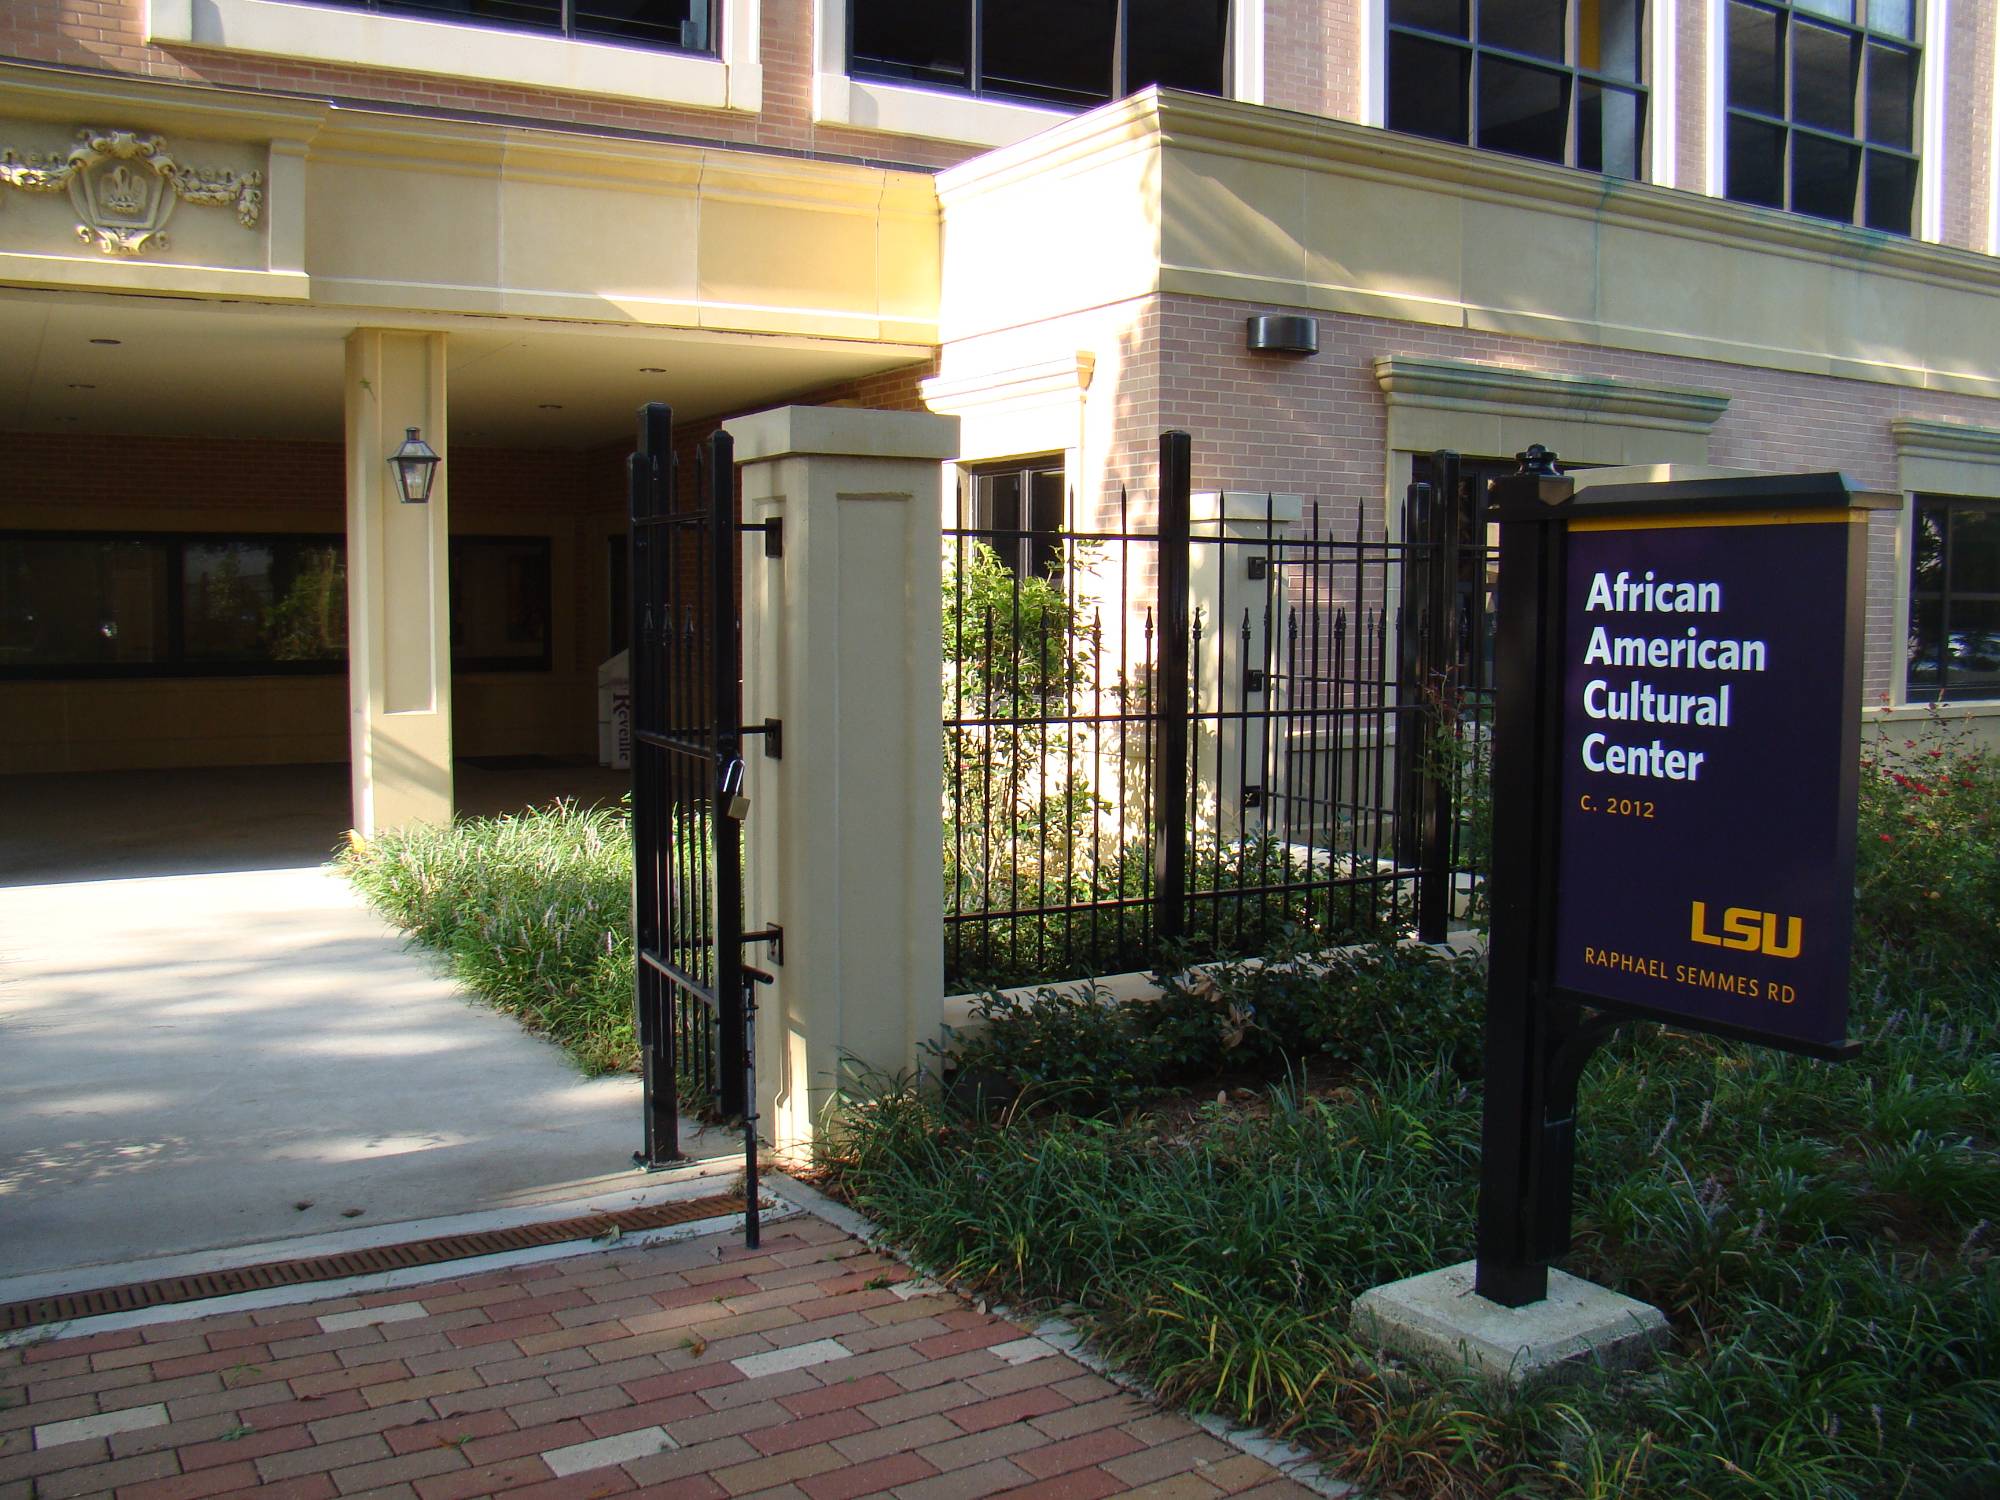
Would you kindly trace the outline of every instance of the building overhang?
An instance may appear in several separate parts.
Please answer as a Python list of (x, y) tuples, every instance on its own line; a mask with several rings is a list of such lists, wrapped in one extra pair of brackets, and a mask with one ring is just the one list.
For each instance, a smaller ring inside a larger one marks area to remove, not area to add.
[[(403, 314), (521, 317), (620, 326), (843, 340), (921, 351), (937, 341), (939, 219), (929, 174), (636, 137), (529, 128), (15, 64), (0, 64), (0, 153), (0, 275), (0, 285), (299, 304), (390, 323)], [(164, 159), (251, 187), (231, 215), (197, 192), (181, 191), (146, 239), (100, 233), (64, 173), (81, 131), (144, 143), (119, 185), (119, 203), (131, 202), (130, 185), (176, 192), (171, 175), (147, 172), (145, 161)]]

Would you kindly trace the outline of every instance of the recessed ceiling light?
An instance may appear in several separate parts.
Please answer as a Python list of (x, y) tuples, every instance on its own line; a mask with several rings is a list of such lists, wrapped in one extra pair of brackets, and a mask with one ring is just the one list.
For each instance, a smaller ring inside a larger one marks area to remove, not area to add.
[(639, 373), (650, 374), (662, 374), (667, 371), (662, 367), (639, 367)]
[(541, 403), (538, 409), (546, 411), (559, 411), (563, 409), (562, 404), (552, 403)]
[(122, 340), (115, 338), (98, 337), (89, 340), (90, 344), (102, 346), (118, 346), (122, 344)]

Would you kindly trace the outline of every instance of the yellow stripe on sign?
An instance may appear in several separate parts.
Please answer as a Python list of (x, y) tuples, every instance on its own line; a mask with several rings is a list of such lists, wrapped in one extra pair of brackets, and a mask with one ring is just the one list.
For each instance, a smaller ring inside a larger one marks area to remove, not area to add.
[(1824, 508), (1735, 512), (1723, 514), (1665, 515), (1634, 517), (1588, 517), (1569, 520), (1568, 528), (1572, 533), (1720, 527), (1825, 524), (1865, 524), (1870, 512), (1860, 508), (1828, 507)]

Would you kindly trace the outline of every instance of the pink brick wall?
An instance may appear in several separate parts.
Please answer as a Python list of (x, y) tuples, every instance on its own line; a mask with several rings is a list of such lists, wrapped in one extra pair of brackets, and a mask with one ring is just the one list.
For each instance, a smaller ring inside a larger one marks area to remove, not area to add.
[[(1888, 422), (1903, 414), (2000, 426), (2000, 402), (1858, 382), (1350, 317), (1321, 316), (1321, 355), (1303, 360), (1250, 355), (1243, 347), (1244, 305), (1187, 297), (1156, 297), (1139, 318), (1126, 378), (1135, 388), (1129, 400), (1120, 392), (1121, 422), (1109, 472), (1128, 479), (1150, 504), (1157, 485), (1156, 445), (1160, 430), (1181, 426), (1194, 434), (1194, 488), (1297, 492), (1318, 503), (1322, 524), (1381, 534), (1388, 459), (1386, 410), (1372, 363), (1384, 354), (1416, 354), (1654, 381), (1727, 392), (1732, 401), (1711, 436), (1711, 462), (1759, 472), (1841, 469), (1862, 489), (1896, 490), (1896, 454)], [(1872, 703), (1889, 691), (1899, 645), (1891, 639), (1897, 521), (1892, 513), (1873, 522), (1866, 690)]]
[(1969, 0), (1952, 6), (1947, 50), (1947, 126), (1943, 237), (1946, 243), (1990, 252), (1992, 168), (1994, 144), (1994, 46), (1995, 8), (1993, 0)]
[(1699, 193), (1705, 188), (1709, 134), (1707, 116), (1707, 12), (1704, 0), (1679, 0), (1675, 18), (1677, 92), (1670, 105), (1675, 111), (1676, 186)]

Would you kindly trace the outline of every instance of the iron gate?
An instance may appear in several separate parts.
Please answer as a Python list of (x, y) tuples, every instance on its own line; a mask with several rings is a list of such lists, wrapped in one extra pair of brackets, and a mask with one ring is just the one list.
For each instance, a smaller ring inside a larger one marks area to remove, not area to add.
[(742, 797), (740, 644), (731, 438), (718, 431), (697, 451), (692, 497), (679, 500), (670, 408), (654, 402), (639, 411), (638, 448), (630, 460), (631, 689), (633, 784), (635, 1003), (644, 1078), (644, 1145), (635, 1160), (652, 1167), (680, 1158), (678, 1121), (683, 1083), (696, 1096), (686, 1101), (699, 1111), (742, 1119), (749, 1174), (745, 1207), (750, 1243), (756, 1243), (754, 985), (769, 978), (742, 960)]

